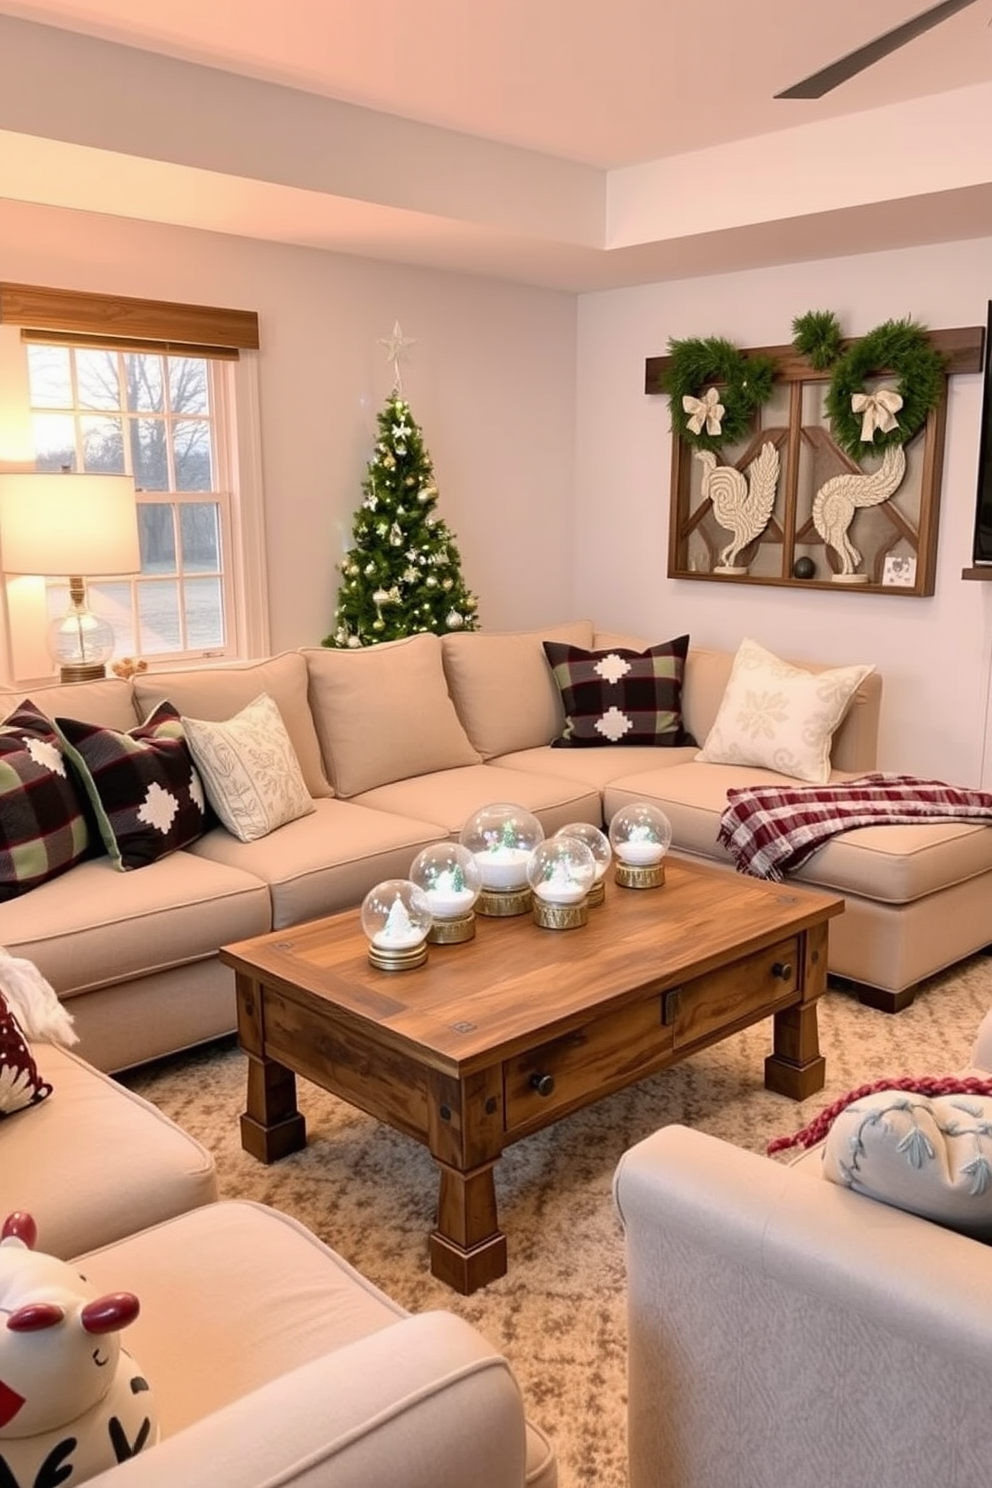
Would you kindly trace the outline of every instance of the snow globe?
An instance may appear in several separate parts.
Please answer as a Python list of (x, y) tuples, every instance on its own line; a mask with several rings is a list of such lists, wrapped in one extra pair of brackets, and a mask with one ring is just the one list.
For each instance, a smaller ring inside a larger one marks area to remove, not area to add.
[(433, 917), (425, 891), (409, 879), (389, 879), (378, 884), (365, 895), (360, 912), (362, 928), (369, 942), (368, 957), (371, 964), (381, 970), (394, 971), (410, 969), (422, 965), (427, 959), (427, 937), (432, 925)]
[(560, 929), (575, 928), (586, 924), (588, 916), (588, 895), (596, 876), (596, 863), (591, 849), (576, 836), (557, 835), (539, 844), (531, 854), (526, 871), (533, 896), (532, 910), (534, 922), (543, 928)]
[(587, 897), (589, 908), (603, 903), (605, 896), (605, 876), (613, 857), (609, 839), (601, 829), (588, 822), (579, 821), (567, 824), (559, 829), (555, 836), (571, 836), (579, 839), (589, 848), (593, 855), (595, 866), (595, 879)]
[(481, 874), (474, 855), (459, 843), (446, 842), (432, 845), (422, 850), (414, 859), (409, 870), (410, 880), (424, 891), (434, 920), (426, 938), (433, 943), (462, 943), (475, 936), (475, 908), (482, 886)]
[(514, 803), (493, 803), (482, 808), (467, 819), (460, 835), (460, 842), (473, 856), (480, 872), (482, 886), (477, 905), (477, 913), (495, 916), (511, 916), (526, 913), (532, 908), (532, 896), (527, 875), (527, 868), (531, 853), (544, 838), (544, 830), (536, 815)]
[(672, 828), (667, 816), (650, 802), (634, 802), (617, 811), (610, 822), (609, 837), (616, 860), (615, 881), (620, 886), (634, 888), (650, 888), (662, 885), (665, 880), (664, 859), (672, 842)]

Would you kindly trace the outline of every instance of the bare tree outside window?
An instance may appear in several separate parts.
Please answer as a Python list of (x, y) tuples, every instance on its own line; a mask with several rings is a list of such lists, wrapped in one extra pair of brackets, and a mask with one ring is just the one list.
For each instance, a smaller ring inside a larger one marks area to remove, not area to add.
[[(138, 495), (141, 572), (132, 580), (88, 578), (89, 602), (113, 623), (118, 640), (117, 653), (163, 658), (217, 652), (227, 645), (230, 582), (224, 566), (225, 532), (230, 519), (230, 495), (218, 481), (218, 435), (213, 386), (215, 365), (206, 357), (32, 342), (27, 348), (32, 421), (37, 469), (132, 474)], [(54, 575), (49, 587), (49, 608), (53, 616), (62, 612), (66, 593), (63, 576)]]

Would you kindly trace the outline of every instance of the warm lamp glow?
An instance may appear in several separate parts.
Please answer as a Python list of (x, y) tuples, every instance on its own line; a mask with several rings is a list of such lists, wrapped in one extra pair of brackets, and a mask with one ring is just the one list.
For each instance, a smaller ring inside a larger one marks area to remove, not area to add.
[(3, 571), (8, 574), (29, 574), (50, 576), (132, 574), (140, 570), (140, 554), (133, 478), (124, 475), (20, 473), (0, 475), (0, 549)]
[(48, 649), (59, 666), (62, 681), (77, 681), (102, 676), (114, 642), (112, 626), (85, 608), (84, 576), (126, 575), (140, 571), (141, 564), (134, 482), (129, 476), (96, 474), (0, 473), (0, 556), (4, 573), (11, 575), (29, 574), (50, 577), (68, 576), (71, 602), (69, 612), (49, 629)]

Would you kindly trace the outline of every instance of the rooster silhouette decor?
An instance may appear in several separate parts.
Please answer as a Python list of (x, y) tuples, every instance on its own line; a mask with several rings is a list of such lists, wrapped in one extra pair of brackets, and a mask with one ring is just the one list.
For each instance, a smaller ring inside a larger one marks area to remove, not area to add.
[(746, 475), (732, 465), (718, 465), (714, 454), (710, 450), (696, 449), (694, 454), (704, 467), (701, 486), (702, 497), (709, 498), (716, 521), (733, 534), (732, 541), (722, 548), (714, 572), (726, 574), (744, 574), (748, 569), (737, 562), (740, 555), (767, 527), (774, 507), (780, 468), (778, 448), (767, 440), (751, 464)]

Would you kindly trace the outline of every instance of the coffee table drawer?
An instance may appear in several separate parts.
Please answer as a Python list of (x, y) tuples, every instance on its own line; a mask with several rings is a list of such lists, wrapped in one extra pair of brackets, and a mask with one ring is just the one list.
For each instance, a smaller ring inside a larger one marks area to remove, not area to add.
[(585, 1103), (611, 1087), (629, 1083), (674, 1050), (674, 1029), (663, 1025), (661, 994), (655, 994), (504, 1063), (504, 1088), (507, 1131), (542, 1120), (565, 1107)]
[(725, 968), (704, 975), (664, 994), (662, 1020), (672, 1028), (676, 1049), (721, 1032), (725, 1033), (739, 1023), (743, 1026), (756, 1013), (766, 1008), (769, 1013), (795, 995), (799, 986), (800, 946), (798, 937), (792, 937)]

